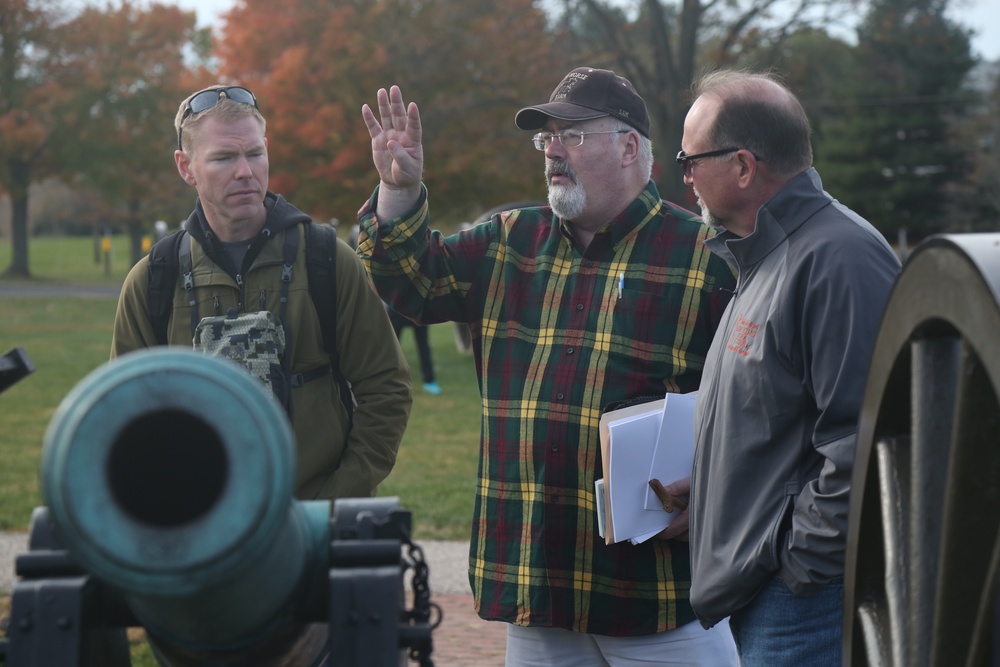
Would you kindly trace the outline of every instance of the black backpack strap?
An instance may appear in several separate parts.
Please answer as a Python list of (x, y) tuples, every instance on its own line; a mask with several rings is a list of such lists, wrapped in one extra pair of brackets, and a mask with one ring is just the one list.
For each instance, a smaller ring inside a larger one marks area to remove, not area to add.
[[(290, 342), (293, 338), (293, 331), (287, 320), (287, 310), (289, 286), (293, 278), (293, 267), (298, 250), (299, 240), (298, 228), (286, 229), (283, 248), (283, 266), (281, 276), (281, 286), (280, 290), (278, 319), (285, 331), (286, 340)], [(282, 363), (286, 376), (290, 375), (291, 363), (291, 353), (283, 355)], [(291, 380), (294, 387), (296, 380)]]
[(341, 397), (349, 416), (349, 429), (353, 422), (354, 398), (349, 383), (341, 372), (336, 338), (338, 297), (336, 286), (336, 265), (337, 239), (336, 232), (331, 226), (306, 222), (307, 235), (306, 256), (309, 291), (319, 318), (325, 348), (329, 356), (332, 371), (340, 389)]
[(190, 314), (190, 333), (193, 340), (200, 318), (194, 287), (193, 274), (193, 262), (191, 254), (191, 242), (189, 234), (184, 234), (180, 239), (177, 258), (184, 288), (187, 295)]
[(283, 266), (281, 276), (282, 285), (279, 300), (279, 311), (278, 316), (283, 325), (287, 327), (286, 318), (289, 286), (293, 278), (293, 267), (298, 250), (299, 236), (297, 229), (290, 229), (286, 231), (283, 249)]
[(186, 235), (186, 231), (182, 229), (161, 239), (151, 247), (149, 256), (147, 293), (148, 313), (158, 345), (168, 345), (167, 330), (173, 306), (173, 299), (178, 273), (178, 247), (181, 237)]

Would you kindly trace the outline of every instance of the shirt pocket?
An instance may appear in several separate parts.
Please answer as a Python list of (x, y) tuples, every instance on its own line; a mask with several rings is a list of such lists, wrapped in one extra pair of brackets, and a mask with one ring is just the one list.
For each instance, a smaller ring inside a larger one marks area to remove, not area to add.
[(624, 370), (630, 367), (634, 369), (637, 362), (648, 364), (672, 364), (679, 317), (674, 300), (661, 293), (630, 289), (622, 289), (614, 305), (610, 346), (610, 360), (614, 369)]

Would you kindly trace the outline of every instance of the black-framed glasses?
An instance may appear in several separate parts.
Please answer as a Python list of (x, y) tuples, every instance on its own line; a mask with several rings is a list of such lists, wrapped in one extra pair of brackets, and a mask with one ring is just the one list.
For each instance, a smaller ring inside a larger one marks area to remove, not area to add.
[(188, 101), (183, 112), (178, 128), (178, 149), (182, 150), (181, 139), (183, 125), (188, 117), (205, 111), (217, 105), (224, 93), (226, 98), (236, 102), (252, 106), (259, 111), (259, 106), (255, 96), (250, 90), (241, 86), (232, 86), (230, 87), (217, 87), (205, 89), (194, 94)]
[(569, 148), (577, 147), (582, 145), (585, 136), (599, 134), (626, 134), (632, 130), (593, 131), (591, 132), (585, 132), (569, 129), (558, 133), (543, 132), (535, 134), (532, 138), (533, 146), (540, 151), (544, 151), (550, 145), (552, 141), (557, 139), (564, 147)]
[(683, 150), (679, 151), (676, 157), (676, 162), (681, 165), (686, 174), (694, 164), (694, 161), (703, 158), (721, 156), (742, 150), (737, 147), (731, 147), (729, 148), (719, 149), (705, 152), (693, 155), (686, 155)]

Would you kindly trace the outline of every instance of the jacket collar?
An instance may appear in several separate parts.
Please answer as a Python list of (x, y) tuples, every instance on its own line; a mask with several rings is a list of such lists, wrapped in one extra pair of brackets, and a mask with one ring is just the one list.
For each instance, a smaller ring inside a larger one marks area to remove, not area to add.
[(758, 210), (754, 231), (746, 237), (740, 237), (728, 230), (705, 242), (710, 249), (731, 263), (735, 260), (741, 266), (750, 266), (759, 262), (778, 246), (783, 243), (803, 224), (820, 210), (832, 203), (833, 199), (823, 189), (821, 179), (816, 169), (811, 167), (790, 181)]
[[(267, 191), (264, 201), (268, 214), (264, 225), (258, 235), (251, 241), (246, 260), (252, 262), (258, 255), (269, 239), (273, 238), (279, 233), (301, 222), (310, 221), (310, 217), (289, 203), (280, 195)], [(206, 221), (202, 205), (199, 198), (193, 211), (185, 223), (185, 229), (201, 246), (209, 258), (234, 276), (242, 267), (232, 267), (223, 250), (220, 242)]]
[[(310, 220), (310, 217), (292, 205), (280, 195), (268, 190), (265, 195), (264, 204), (268, 214), (264, 225), (259, 233), (264, 236), (272, 236), (298, 223)], [(216, 241), (216, 237), (207, 223), (201, 201), (197, 198), (195, 207), (185, 223), (185, 228), (192, 237), (204, 246)]]

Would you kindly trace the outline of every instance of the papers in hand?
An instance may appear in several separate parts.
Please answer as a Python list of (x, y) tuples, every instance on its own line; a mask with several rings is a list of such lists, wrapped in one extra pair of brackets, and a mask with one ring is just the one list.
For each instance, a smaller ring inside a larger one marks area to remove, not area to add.
[(695, 394), (670, 394), (663, 399), (607, 412), (600, 419), (601, 450), (604, 478), (594, 485), (598, 497), (598, 527), (607, 544), (629, 540), (633, 543), (643, 542), (667, 527), (680, 510), (669, 514), (664, 511), (659, 500), (648, 484), (649, 479), (658, 479), (665, 485), (690, 476), (694, 449), (693, 429)]

